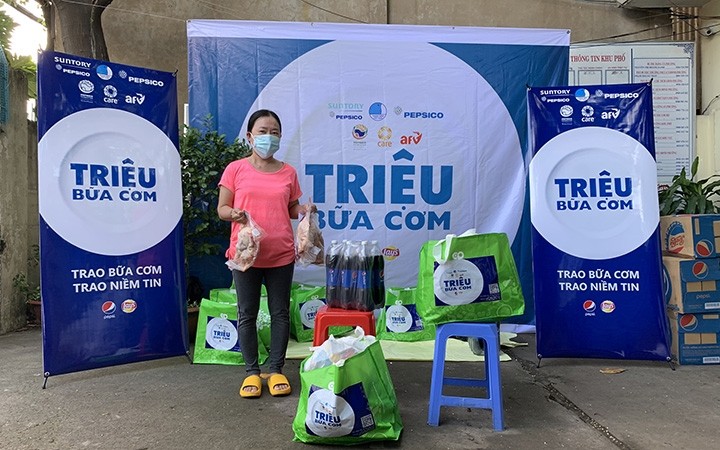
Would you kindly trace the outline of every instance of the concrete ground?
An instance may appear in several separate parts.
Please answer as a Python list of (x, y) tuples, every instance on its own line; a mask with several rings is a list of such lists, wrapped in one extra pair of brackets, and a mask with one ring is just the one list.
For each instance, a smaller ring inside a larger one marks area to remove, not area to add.
[[(679, 366), (674, 370), (665, 362), (575, 359), (544, 359), (539, 370), (536, 365), (534, 334), (521, 334), (517, 339), (530, 345), (507, 350), (514, 360), (501, 363), (506, 429), (501, 432), (493, 432), (489, 410), (442, 407), (439, 428), (426, 425), (431, 362), (389, 362), (404, 428), (400, 441), (365, 444), (361, 448), (456, 449), (614, 449), (656, 449), (661, 448), (720, 449), (720, 366)], [(257, 448), (270, 449), (302, 448), (307, 445), (293, 441), (291, 423), (296, 412), (299, 388), (299, 360), (289, 360), (285, 371), (295, 390), (288, 398), (272, 398), (266, 391), (260, 399), (246, 400), (237, 395), (242, 369), (235, 366), (193, 365), (183, 356), (50, 377), (47, 389), (42, 389), (41, 333), (39, 327), (0, 336), (0, 449), (76, 449), (80, 448), (131, 449)], [(481, 370), (480, 362), (449, 363), (448, 375), (466, 376)], [(600, 371), (607, 368), (625, 369), (622, 373), (606, 374)]]

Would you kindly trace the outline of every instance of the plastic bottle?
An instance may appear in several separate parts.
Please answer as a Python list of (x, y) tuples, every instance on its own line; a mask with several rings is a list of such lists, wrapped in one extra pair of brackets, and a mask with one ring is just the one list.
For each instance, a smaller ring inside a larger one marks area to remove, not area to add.
[(332, 240), (326, 256), (326, 302), (329, 307), (339, 307), (339, 264), (341, 245), (337, 240)]
[(384, 258), (380, 247), (377, 240), (370, 241), (370, 252), (372, 263), (372, 295), (375, 307), (385, 307), (385, 295), (384, 272)]
[(357, 257), (358, 274), (357, 281), (357, 288), (355, 302), (355, 309), (362, 311), (370, 311), (374, 310), (372, 276), (372, 259), (369, 246), (368, 241), (361, 241), (358, 248)]
[(352, 304), (354, 300), (353, 272), (352, 268), (353, 262), (353, 248), (354, 246), (351, 241), (344, 240), (339, 261), (340, 271), (339, 306), (340, 307), (346, 309), (352, 309)]

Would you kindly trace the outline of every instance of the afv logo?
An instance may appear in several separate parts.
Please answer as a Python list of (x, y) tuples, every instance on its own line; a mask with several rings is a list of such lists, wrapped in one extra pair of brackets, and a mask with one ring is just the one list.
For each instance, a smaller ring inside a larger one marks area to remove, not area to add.
[(145, 99), (145, 95), (140, 93), (136, 93), (136, 94), (131, 96), (127, 95), (125, 98), (125, 102), (131, 104), (135, 104), (142, 105)]
[(404, 145), (419, 144), (422, 138), (422, 133), (421, 133), (417, 131), (413, 131), (413, 135), (403, 136), (401, 137), (400, 142), (401, 145)]
[(620, 114), (620, 110), (617, 108), (611, 108), (611, 110), (609, 111), (603, 111), (601, 114), (601, 119), (608, 120), (612, 119), (616, 119), (618, 118)]

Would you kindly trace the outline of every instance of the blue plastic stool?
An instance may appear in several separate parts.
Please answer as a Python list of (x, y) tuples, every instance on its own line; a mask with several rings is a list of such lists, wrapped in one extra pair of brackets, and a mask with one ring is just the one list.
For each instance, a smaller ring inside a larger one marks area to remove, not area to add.
[[(490, 409), (492, 411), (493, 427), (495, 431), (502, 431), (504, 427), (502, 394), (500, 374), (500, 357), (498, 329), (494, 323), (481, 323), (455, 322), (437, 326), (429, 403), (428, 424), (432, 426), (438, 426), (441, 406), (449, 406)], [(444, 373), (447, 339), (453, 336), (479, 338), (485, 342), (484, 349), (485, 369), (486, 375), (485, 379), (474, 379), (445, 377)], [(442, 394), (443, 385), (482, 387), (487, 388), (488, 398), (448, 396)]]

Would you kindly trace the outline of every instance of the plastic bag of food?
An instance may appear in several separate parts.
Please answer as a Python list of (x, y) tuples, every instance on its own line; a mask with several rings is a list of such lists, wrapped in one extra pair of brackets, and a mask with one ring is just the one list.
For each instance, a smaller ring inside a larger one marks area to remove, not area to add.
[(245, 271), (254, 264), (256, 258), (259, 251), (261, 241), (265, 233), (252, 219), (249, 212), (243, 211), (237, 221), (239, 223), (238, 240), (236, 246), (236, 250), (235, 257), (226, 263), (230, 269)]
[(306, 206), (306, 214), (299, 222), (296, 233), (296, 262), (302, 266), (311, 265), (324, 265), (324, 240), (319, 227), (319, 220), (316, 206), (310, 200)]

